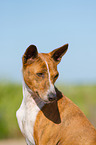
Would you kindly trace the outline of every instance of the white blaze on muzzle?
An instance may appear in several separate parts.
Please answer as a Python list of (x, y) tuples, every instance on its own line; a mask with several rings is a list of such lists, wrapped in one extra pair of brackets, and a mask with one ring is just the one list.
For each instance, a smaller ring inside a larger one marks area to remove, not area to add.
[(52, 101), (56, 99), (56, 93), (54, 85), (51, 83), (51, 80), (49, 68), (47, 61), (45, 61), (47, 68), (49, 81), (49, 88), (47, 92), (47, 96), (49, 101)]

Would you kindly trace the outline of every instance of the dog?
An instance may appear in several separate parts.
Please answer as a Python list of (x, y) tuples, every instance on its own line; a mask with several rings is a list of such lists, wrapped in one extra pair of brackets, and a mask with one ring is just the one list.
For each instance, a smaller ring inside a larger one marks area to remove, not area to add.
[(65, 96), (56, 88), (54, 84), (57, 79), (59, 75), (59, 73), (57, 69), (57, 66), (60, 62), (62, 57), (66, 52), (68, 48), (68, 44), (66, 44), (61, 47), (54, 50), (49, 53), (38, 53), (37, 47), (34, 45), (30, 45), (26, 50), (22, 58), (23, 68), (22, 67), (23, 79), (23, 98), (22, 103), (19, 109), (17, 110), (16, 115), (20, 129), (25, 138), (28, 145), (96, 145), (96, 130), (82, 112), (70, 99)]

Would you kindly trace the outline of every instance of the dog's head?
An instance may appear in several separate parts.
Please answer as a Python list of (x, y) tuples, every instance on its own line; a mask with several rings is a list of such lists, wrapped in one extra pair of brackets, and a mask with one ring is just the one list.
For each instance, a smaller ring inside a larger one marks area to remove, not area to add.
[(23, 74), (24, 80), (26, 84), (31, 90), (31, 91), (46, 102), (50, 102), (56, 99), (56, 93), (55, 89), (54, 84), (57, 79), (59, 75), (58, 71), (57, 70), (57, 66), (61, 60), (62, 57), (66, 52), (68, 48), (68, 44), (66, 44), (61, 47), (56, 49), (49, 53), (38, 53), (37, 49), (35, 45), (30, 45), (26, 50), (22, 58), (23, 66)]

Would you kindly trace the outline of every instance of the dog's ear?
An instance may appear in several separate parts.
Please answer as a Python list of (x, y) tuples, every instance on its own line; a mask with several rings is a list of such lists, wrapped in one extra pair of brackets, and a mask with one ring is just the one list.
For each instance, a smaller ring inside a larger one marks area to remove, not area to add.
[(55, 61), (58, 63), (59, 63), (62, 57), (66, 52), (68, 48), (68, 44), (66, 44), (62, 46), (61, 47), (56, 49), (49, 53), (54, 60)]
[(32, 62), (38, 55), (37, 47), (34, 45), (30, 45), (26, 50), (22, 58), (23, 65), (27, 65), (32, 63)]

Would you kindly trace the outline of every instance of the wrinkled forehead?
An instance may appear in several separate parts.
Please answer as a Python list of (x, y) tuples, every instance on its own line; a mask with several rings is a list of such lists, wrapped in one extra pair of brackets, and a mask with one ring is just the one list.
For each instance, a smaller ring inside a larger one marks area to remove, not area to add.
[(33, 63), (29, 66), (31, 67), (27, 67), (30, 68), (31, 71), (35, 73), (42, 72), (46, 72), (47, 71), (47, 67), (45, 61), (41, 58), (43, 57), (38, 56), (34, 61), (35, 62), (31, 62)]
[(52, 57), (51, 59), (51, 56), (45, 53), (43, 53), (39, 54), (39, 55), (43, 62), (47, 67), (48, 70), (48, 67), (50, 71), (52, 69), (53, 70), (57, 68), (57, 65), (53, 59)]
[(30, 66), (29, 68), (27, 65), (28, 70), (31, 69), (29, 70), (35, 73), (42, 72), (47, 72), (49, 68), (49, 71), (55, 71), (57, 69), (57, 65), (56, 64), (50, 56), (50, 55), (43, 53), (39, 53), (37, 58), (35, 59), (34, 60)]

